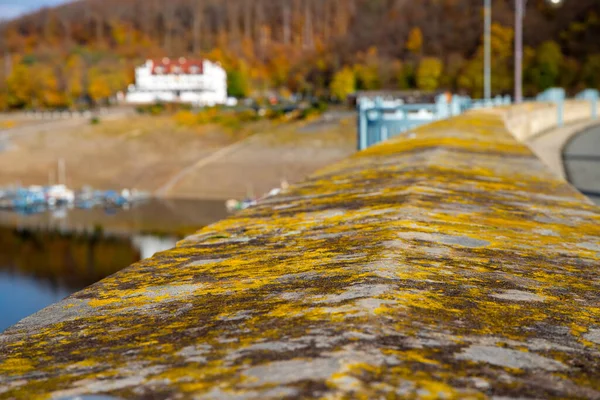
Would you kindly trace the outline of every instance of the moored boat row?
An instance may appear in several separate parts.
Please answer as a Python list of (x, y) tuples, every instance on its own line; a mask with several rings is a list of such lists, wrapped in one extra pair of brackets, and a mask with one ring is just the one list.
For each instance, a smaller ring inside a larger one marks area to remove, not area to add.
[(72, 190), (63, 185), (53, 185), (49, 186), (37, 186), (0, 188), (0, 209), (15, 211), (22, 211), (35, 213), (60, 208), (73, 208), (88, 209), (96, 207), (113, 208), (124, 208), (128, 207), (134, 203), (141, 201), (150, 197), (145, 193), (126, 189), (119, 191), (110, 190), (104, 191), (87, 188), (77, 191)]

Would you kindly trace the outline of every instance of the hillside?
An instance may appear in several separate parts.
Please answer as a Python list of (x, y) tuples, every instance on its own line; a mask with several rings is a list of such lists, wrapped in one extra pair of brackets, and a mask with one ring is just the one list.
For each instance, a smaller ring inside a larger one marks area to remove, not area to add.
[[(177, 56), (203, 56), (222, 62), (230, 74), (232, 95), (245, 96), (268, 88), (326, 96), (342, 97), (355, 89), (407, 88), (464, 90), (476, 96), (481, 95), (481, 68), (482, 1), (476, 0), (184, 0), (82, 0), (69, 4), (40, 11), (0, 25), (0, 52), (6, 55), (0, 70), (0, 108), (74, 106), (86, 99), (101, 103), (132, 81), (133, 67), (146, 57)], [(600, 87), (600, 3), (596, 0), (567, 0), (559, 9), (549, 6), (545, 0), (529, 0), (525, 25), (526, 57), (526, 92), (533, 93), (553, 85), (563, 85), (574, 91), (583, 87)], [(494, 92), (511, 92), (512, 82), (513, 0), (495, 0), (494, 5)]]

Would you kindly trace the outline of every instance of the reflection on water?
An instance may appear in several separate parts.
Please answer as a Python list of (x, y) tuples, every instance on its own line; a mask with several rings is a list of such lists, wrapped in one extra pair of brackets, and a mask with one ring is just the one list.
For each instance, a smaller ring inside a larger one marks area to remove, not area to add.
[(160, 237), (149, 235), (137, 235), (132, 238), (131, 242), (134, 247), (139, 251), (140, 255), (140, 259), (145, 259), (151, 257), (155, 254), (159, 252), (173, 248), (177, 242), (181, 238), (173, 237)]
[(100, 210), (74, 210), (58, 218), (48, 213), (29, 216), (20, 216), (6, 212), (0, 212), (0, 332), (21, 319), (140, 260), (151, 256), (157, 252), (172, 248), (181, 237), (227, 216), (222, 202), (167, 201), (152, 201), (137, 208), (107, 214)]
[(28, 277), (11, 271), (0, 270), (0, 303), (2, 312), (0, 315), (0, 331), (17, 322), (24, 317), (28, 315), (36, 312), (40, 309), (40, 305), (49, 305), (56, 302), (69, 295), (70, 291), (32, 277)]
[(200, 227), (208, 225), (227, 216), (227, 212), (223, 201), (202, 201), (180, 200), (165, 201), (159, 200), (151, 200), (128, 210), (122, 209), (106, 210), (99, 208), (88, 210), (77, 209), (69, 210), (62, 210), (26, 216), (7, 211), (0, 210), (0, 225), (12, 227), (42, 229), (50, 231), (91, 233), (99, 229), (106, 233), (120, 235), (132, 235), (142, 233), (183, 236), (193, 233)]

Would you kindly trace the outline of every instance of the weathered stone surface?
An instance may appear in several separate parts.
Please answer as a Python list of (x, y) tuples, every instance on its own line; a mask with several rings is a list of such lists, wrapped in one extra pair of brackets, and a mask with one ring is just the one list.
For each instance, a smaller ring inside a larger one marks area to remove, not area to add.
[(177, 248), (137, 264), (29, 318), (0, 335), (0, 398), (58, 398), (80, 394), (101, 394), (117, 398), (230, 399), (305, 398), (600, 398), (600, 211), (566, 183), (557, 179), (522, 145), (507, 132), (499, 115), (472, 114), (424, 127), (330, 167), (278, 197), (207, 228), (179, 244)]

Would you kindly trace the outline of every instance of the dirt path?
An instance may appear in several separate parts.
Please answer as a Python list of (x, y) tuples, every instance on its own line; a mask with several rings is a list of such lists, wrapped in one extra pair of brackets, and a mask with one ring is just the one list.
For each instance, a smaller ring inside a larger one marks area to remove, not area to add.
[(562, 154), (565, 146), (571, 138), (578, 134), (595, 126), (599, 125), (599, 121), (584, 121), (571, 124), (545, 132), (530, 139), (526, 143), (537, 156), (553, 171), (555, 175), (563, 179), (567, 179)]
[(169, 197), (184, 198), (196, 198), (200, 196), (207, 199), (243, 198), (247, 196), (260, 196), (279, 186), (282, 180), (292, 183), (300, 181), (316, 171), (348, 156), (355, 152), (355, 130), (354, 119), (345, 119), (341, 121), (333, 121), (326, 124), (318, 121), (308, 124), (300, 124), (289, 126), (281, 126), (269, 131), (251, 136), (238, 146), (227, 149), (226, 153), (201, 163), (200, 167), (187, 174), (171, 187)]
[(182, 180), (194, 173), (196, 173), (205, 166), (226, 156), (246, 144), (247, 139), (243, 139), (238, 142), (222, 148), (207, 156), (202, 158), (193, 164), (183, 169), (177, 173), (155, 192), (156, 197), (168, 197), (175, 186)]

